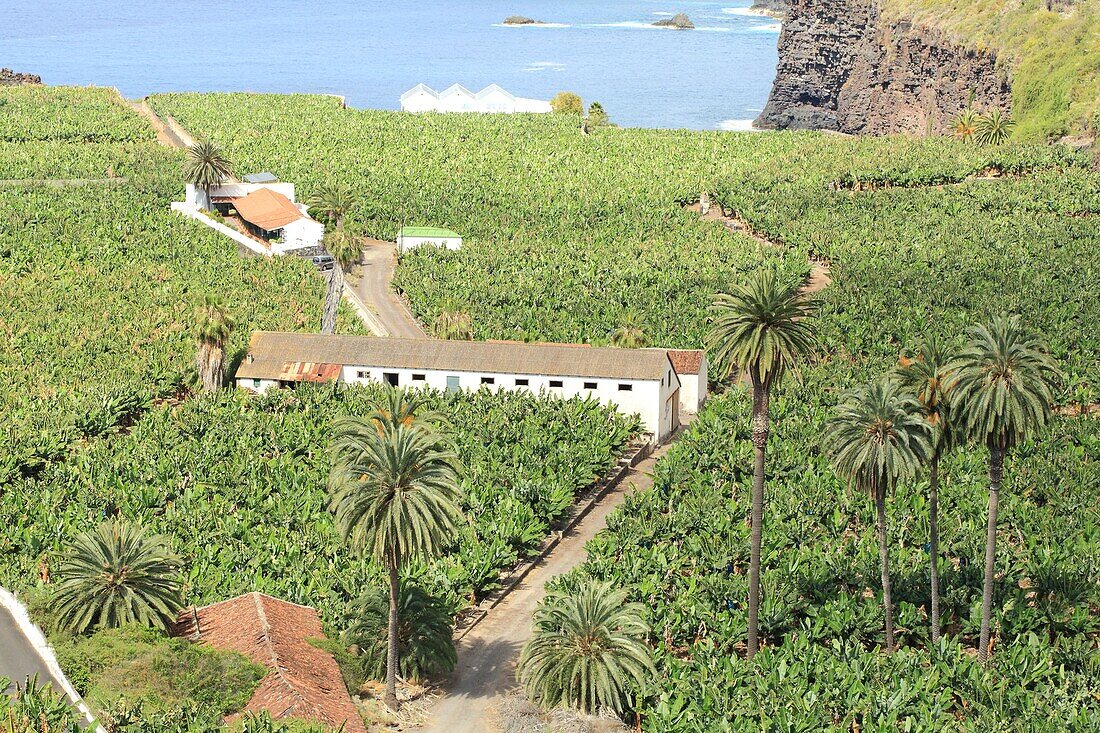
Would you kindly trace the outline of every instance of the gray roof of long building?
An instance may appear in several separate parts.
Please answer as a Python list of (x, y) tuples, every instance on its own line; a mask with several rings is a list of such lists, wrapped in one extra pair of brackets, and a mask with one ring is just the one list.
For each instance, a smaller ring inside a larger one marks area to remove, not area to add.
[(289, 364), (304, 363), (407, 369), (581, 377), (597, 377), (630, 380), (660, 380), (672, 366), (664, 349), (625, 349), (576, 345), (506, 342), (486, 342), (393, 338), (257, 331), (253, 333), (248, 351), (235, 376), (239, 378), (278, 379)]

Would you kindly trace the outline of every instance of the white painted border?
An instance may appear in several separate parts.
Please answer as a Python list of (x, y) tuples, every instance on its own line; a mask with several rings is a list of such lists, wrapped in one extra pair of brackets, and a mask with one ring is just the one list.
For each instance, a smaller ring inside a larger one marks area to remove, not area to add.
[(53, 679), (49, 682), (59, 684), (72, 703), (85, 717), (89, 726), (93, 727), (100, 733), (106, 733), (104, 729), (96, 723), (94, 715), (67, 679), (43, 633), (32, 621), (27, 610), (12, 593), (0, 586), (0, 606), (7, 610), (15, 620), (19, 630), (35, 650)]

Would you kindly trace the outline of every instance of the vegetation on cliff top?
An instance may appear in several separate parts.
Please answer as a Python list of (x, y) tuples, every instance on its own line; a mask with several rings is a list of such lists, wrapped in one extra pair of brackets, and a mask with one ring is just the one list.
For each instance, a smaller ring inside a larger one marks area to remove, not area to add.
[(1015, 133), (1018, 139), (1044, 139), (1085, 132), (1095, 135), (1100, 126), (1100, 7), (1097, 3), (1069, 0), (1024, 0), (1018, 3), (1008, 3), (1003, 0), (883, 0), (882, 7), (889, 17), (903, 17), (941, 30), (951, 38), (967, 46), (994, 50), (1011, 69), (1013, 96), (1013, 113), (1018, 123)]

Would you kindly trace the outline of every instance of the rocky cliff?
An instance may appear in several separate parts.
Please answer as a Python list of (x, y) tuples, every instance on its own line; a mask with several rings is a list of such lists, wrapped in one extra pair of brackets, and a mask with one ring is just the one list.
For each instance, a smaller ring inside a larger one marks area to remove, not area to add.
[(948, 130), (953, 117), (973, 99), (977, 109), (1010, 108), (1011, 84), (992, 53), (961, 47), (934, 30), (905, 21), (884, 19), (875, 0), (792, 0), (780, 37), (777, 73), (768, 103), (754, 124), (764, 129), (825, 129), (854, 134), (937, 133)]

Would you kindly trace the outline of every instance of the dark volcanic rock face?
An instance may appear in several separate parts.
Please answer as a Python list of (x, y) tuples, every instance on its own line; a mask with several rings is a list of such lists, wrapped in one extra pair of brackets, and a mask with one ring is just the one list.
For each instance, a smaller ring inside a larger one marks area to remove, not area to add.
[(940, 133), (949, 129), (952, 118), (967, 105), (973, 91), (974, 107), (1009, 109), (1011, 88), (1008, 78), (996, 68), (996, 57), (990, 53), (965, 49), (941, 37), (937, 32), (905, 22), (883, 21), (873, 0), (793, 0), (779, 39), (779, 61), (770, 99), (755, 125), (767, 129), (823, 129), (855, 134)]
[(27, 84), (41, 84), (41, 76), (30, 74), (19, 73), (7, 68), (0, 68), (0, 86), (13, 86)]

